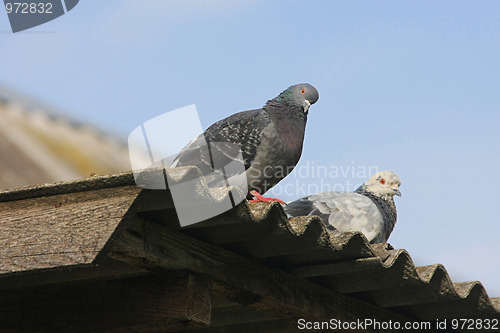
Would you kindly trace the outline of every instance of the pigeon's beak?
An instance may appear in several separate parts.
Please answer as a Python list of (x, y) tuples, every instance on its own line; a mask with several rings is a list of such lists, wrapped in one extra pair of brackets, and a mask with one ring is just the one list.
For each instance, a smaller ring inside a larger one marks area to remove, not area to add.
[(305, 112), (307, 115), (310, 106), (311, 104), (308, 100), (304, 100), (303, 105), (302, 105), (304, 110), (304, 114)]
[(393, 188), (394, 194), (394, 195), (398, 195), (398, 196), (402, 197), (402, 195), (399, 189), (397, 188)]

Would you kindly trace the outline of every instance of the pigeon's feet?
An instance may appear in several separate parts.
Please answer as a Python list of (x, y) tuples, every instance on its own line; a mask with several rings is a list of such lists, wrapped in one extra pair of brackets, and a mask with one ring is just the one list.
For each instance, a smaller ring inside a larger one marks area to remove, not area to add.
[(273, 202), (273, 201), (278, 202), (284, 205), (286, 205), (287, 204), (283, 201), (279, 199), (275, 198), (266, 198), (264, 197), (256, 191), (254, 190), (250, 191), (251, 196), (252, 195), (257, 199), (253, 200), (250, 200), (251, 203), (258, 202), (264, 202), (268, 203)]

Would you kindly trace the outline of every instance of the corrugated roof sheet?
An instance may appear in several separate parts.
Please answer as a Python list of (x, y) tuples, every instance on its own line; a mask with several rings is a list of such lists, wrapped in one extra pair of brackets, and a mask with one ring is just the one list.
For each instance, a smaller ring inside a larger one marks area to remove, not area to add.
[(481, 283), (477, 281), (458, 283), (453, 283), (443, 266), (439, 264), (420, 267), (415, 266), (408, 252), (401, 249), (393, 249), (387, 244), (371, 245), (361, 233), (346, 233), (336, 236), (328, 234), (319, 219), (315, 217), (287, 220), (279, 204), (256, 203), (242, 206), (239, 219), (226, 218), (224, 223), (203, 222), (183, 229), (185, 233), (208, 242), (217, 244), (232, 251), (263, 260), (268, 264), (290, 272), (342, 293), (421, 320), (440, 318), (467, 318), (493, 315), (500, 318), (499, 298), (490, 299)]

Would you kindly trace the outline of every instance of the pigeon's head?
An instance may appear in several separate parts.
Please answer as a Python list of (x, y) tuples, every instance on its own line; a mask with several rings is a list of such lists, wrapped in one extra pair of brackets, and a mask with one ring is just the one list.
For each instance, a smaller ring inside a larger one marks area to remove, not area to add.
[(375, 174), (367, 181), (363, 185), (364, 189), (368, 192), (380, 197), (388, 199), (392, 199), (394, 195), (402, 196), (399, 188), (401, 184), (401, 181), (397, 174), (391, 171), (382, 171)]
[(314, 104), (319, 98), (319, 94), (315, 87), (309, 84), (305, 83), (301, 83), (290, 87), (284, 91), (278, 96), (272, 100), (268, 101), (268, 105), (270, 104), (274, 106), (285, 105), (300, 109), (304, 113), (307, 115), (310, 105)]

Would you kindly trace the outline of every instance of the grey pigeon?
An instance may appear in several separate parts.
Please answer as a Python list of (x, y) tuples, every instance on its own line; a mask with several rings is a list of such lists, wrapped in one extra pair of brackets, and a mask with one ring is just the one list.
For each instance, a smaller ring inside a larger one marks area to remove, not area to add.
[(386, 243), (396, 223), (397, 215), (393, 195), (401, 196), (399, 189), (401, 182), (400, 178), (392, 171), (383, 171), (377, 173), (353, 192), (326, 192), (299, 199), (288, 204), (285, 208), (288, 218), (316, 215), (320, 217), (330, 232), (352, 232), (357, 231), (362, 232), (371, 243)]
[[(248, 192), (255, 190), (259, 193), (263, 194), (291, 172), (299, 160), (301, 156), (309, 107), (319, 99), (319, 92), (311, 84), (301, 83), (290, 87), (273, 99), (269, 101), (260, 109), (239, 112), (217, 122), (212, 125), (204, 132), (185, 146), (172, 163), (171, 167), (188, 166), (197, 166), (204, 175), (217, 175), (221, 170), (215, 166), (224, 166), (236, 159), (237, 153), (234, 148), (241, 152), (243, 167), (239, 170), (244, 170)], [(213, 184), (210, 177), (206, 176), (209, 187), (220, 183), (220, 177), (216, 177)], [(240, 171), (240, 175), (232, 175), (236, 179), (244, 172)], [(249, 199), (252, 194), (246, 194)], [(218, 143), (214, 147), (211, 143)], [(210, 145), (210, 149), (205, 148)]]

